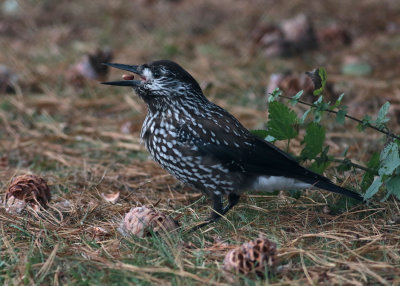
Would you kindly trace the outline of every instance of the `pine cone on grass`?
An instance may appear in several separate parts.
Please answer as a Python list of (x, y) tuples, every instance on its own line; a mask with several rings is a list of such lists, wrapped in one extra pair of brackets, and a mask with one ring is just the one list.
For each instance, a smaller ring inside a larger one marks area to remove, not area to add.
[(46, 207), (51, 198), (50, 190), (45, 180), (38, 176), (30, 174), (26, 174), (13, 178), (9, 187), (6, 194), (6, 201), (13, 197), (17, 200), (19, 200), (30, 204), (33, 208), (38, 209), (38, 205), (41, 205), (42, 207)]
[(146, 237), (151, 235), (151, 230), (155, 233), (169, 232), (174, 230), (179, 227), (178, 222), (173, 219), (169, 216), (157, 211), (151, 207), (144, 206), (133, 208), (126, 214), (121, 224), (120, 229), (122, 233), (126, 235), (131, 234), (140, 237)]
[(258, 238), (254, 240), (246, 243), (241, 246), (231, 250), (226, 254), (224, 261), (224, 270), (229, 273), (241, 274), (248, 275), (252, 273), (256, 273), (259, 277), (264, 277), (265, 270), (268, 269), (268, 274), (275, 268), (276, 264), (276, 244), (266, 238)]

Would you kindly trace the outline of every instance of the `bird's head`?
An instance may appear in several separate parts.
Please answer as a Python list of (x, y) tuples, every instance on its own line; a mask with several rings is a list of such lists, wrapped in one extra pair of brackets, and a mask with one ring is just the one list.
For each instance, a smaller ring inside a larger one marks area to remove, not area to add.
[(134, 75), (124, 75), (122, 81), (103, 82), (103, 84), (118, 86), (127, 86), (132, 87), (135, 91), (144, 101), (150, 105), (157, 102), (157, 105), (162, 104), (167, 104), (171, 101), (189, 97), (194, 100), (197, 97), (203, 97), (201, 89), (196, 80), (186, 71), (180, 66), (174, 62), (166, 60), (159, 60), (147, 64), (139, 65), (128, 65), (112, 63), (105, 63), (105, 65), (119, 69), (128, 71), (138, 75), (141, 79), (134, 79)]

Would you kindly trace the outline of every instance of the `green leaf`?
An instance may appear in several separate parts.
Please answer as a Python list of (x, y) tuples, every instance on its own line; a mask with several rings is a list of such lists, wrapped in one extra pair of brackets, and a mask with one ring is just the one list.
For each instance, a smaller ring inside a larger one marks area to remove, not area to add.
[(274, 101), (269, 104), (269, 119), (267, 124), (268, 128), (268, 134), (274, 137), (278, 140), (284, 140), (293, 138), (297, 136), (298, 132), (296, 128), (297, 122), (297, 116), (295, 112), (283, 104), (276, 101)]
[(380, 109), (378, 113), (378, 114), (377, 118), (375, 122), (378, 126), (379, 127), (383, 127), (384, 124), (389, 121), (389, 118), (386, 116), (388, 112), (390, 107), (390, 103), (388, 102), (386, 102)]
[(312, 122), (307, 126), (306, 133), (304, 140), (305, 146), (301, 152), (301, 156), (302, 160), (310, 160), (315, 158), (322, 151), (323, 145), (325, 138), (325, 128), (319, 124), (314, 122)]
[(302, 117), (299, 121), (300, 124), (304, 124), (305, 121), (309, 114), (312, 110), (313, 109), (309, 109), (306, 111), (305, 112)]
[[(367, 164), (367, 167), (370, 169), (376, 170), (376, 172), (379, 168), (380, 161), (379, 158), (379, 154), (378, 152), (374, 152), (371, 157)], [(371, 172), (366, 172), (363, 176), (361, 184), (361, 189), (367, 189), (368, 186), (371, 185), (374, 179), (375, 173)]]
[(292, 106), (295, 106), (298, 102), (298, 101), (301, 97), (304, 91), (302, 90), (300, 91), (294, 96), (289, 100)]
[(346, 158), (343, 161), (337, 168), (338, 171), (341, 172), (349, 171), (352, 167), (352, 163), (350, 159)]
[(322, 118), (323, 112), (316, 110), (314, 110), (314, 121), (315, 123), (319, 123), (320, 122)]
[(319, 96), (317, 100), (312, 103), (317, 107), (320, 106), (323, 102), (323, 97), (321, 96)]
[(316, 110), (323, 111), (325, 111), (329, 109), (329, 103), (328, 103), (324, 101), (323, 102), (323, 97), (321, 96), (313, 103), (315, 106)]
[(334, 105), (331, 106), (331, 110), (335, 109), (333, 108), (338, 108), (340, 105), (344, 96), (344, 93), (342, 93), (336, 101)]
[(398, 145), (393, 141), (387, 145), (381, 153), (380, 158), (380, 162), (381, 162), (379, 171), (378, 172), (380, 176), (387, 175), (392, 175), (396, 168), (400, 166), (400, 162), (399, 151)]
[(326, 68), (321, 67), (320, 69), (319, 67), (319, 75), (321, 79), (322, 88), (325, 88), (327, 80), (327, 73), (325, 69)]
[(383, 185), (381, 177), (379, 177), (377, 176), (367, 190), (364, 196), (364, 199), (368, 199), (370, 198), (378, 192), (380, 187)]
[(327, 80), (327, 74), (326, 70), (322, 67), (318, 69), (318, 75), (321, 81), (321, 87), (318, 89), (314, 90), (313, 94), (316, 96), (321, 95), (319, 94), (323, 94), (322, 93), (325, 88)]
[(304, 92), (303, 90), (300, 90), (296, 95), (291, 98), (297, 100), (301, 98), (301, 97)]
[(324, 171), (329, 167), (330, 163), (329, 159), (328, 161), (314, 161), (310, 167), (311, 170), (319, 174), (323, 174)]
[(380, 154), (378, 152), (374, 152), (371, 157), (367, 164), (367, 166), (368, 168), (378, 170), (379, 166), (379, 162)]
[(322, 96), (321, 96), (313, 103), (314, 105), (313, 111), (314, 117), (314, 122), (319, 123), (322, 118), (323, 113), (327, 110), (329, 109), (329, 103), (324, 102)]
[(276, 101), (279, 97), (281, 94), (282, 96), (282, 92), (279, 88), (275, 88), (272, 92), (268, 98), (268, 102), (270, 102), (268, 103)]
[(367, 114), (366, 114), (361, 121), (363, 121), (359, 124), (358, 124), (357, 128), (359, 131), (363, 131), (369, 126), (372, 124), (372, 118)]
[(257, 130), (251, 130), (250, 132), (254, 135), (264, 140), (267, 136), (269, 136), (268, 132), (267, 130), (259, 129)]
[(336, 115), (336, 121), (337, 123), (342, 125), (344, 124), (347, 112), (347, 108), (349, 107), (345, 106), (342, 106), (344, 107), (340, 108)]
[(329, 150), (329, 146), (326, 146), (319, 157), (315, 158), (315, 160), (313, 164), (310, 167), (311, 170), (319, 174), (322, 174), (330, 164), (331, 162), (331, 158), (327, 155)]
[(400, 200), (400, 176), (397, 175), (388, 179), (385, 183), (388, 193), (388, 195), (392, 194), (396, 196), (398, 200), (399, 198)]

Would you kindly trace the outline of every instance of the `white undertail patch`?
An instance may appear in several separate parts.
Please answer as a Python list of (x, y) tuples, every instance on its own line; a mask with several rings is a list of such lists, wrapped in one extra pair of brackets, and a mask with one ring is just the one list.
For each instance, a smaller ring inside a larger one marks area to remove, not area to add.
[(255, 181), (251, 187), (251, 189), (259, 191), (270, 192), (276, 191), (277, 190), (300, 189), (302, 189), (313, 188), (314, 186), (310, 184), (291, 178), (289, 178), (281, 176), (259, 176)]

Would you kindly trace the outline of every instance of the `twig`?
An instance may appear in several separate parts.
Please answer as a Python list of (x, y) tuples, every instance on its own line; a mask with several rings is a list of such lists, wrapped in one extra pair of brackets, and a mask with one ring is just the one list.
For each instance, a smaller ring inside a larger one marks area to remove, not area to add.
[[(395, 139), (400, 140), (400, 137), (392, 133), (392, 132), (381, 129), (369, 123), (365, 123), (361, 120), (350, 115), (345, 114), (345, 117), (355, 121), (361, 124), (363, 124), (367, 127), (371, 128), (386, 135)], [(300, 100), (298, 100), (298, 102), (304, 105), (312, 107), (316, 107), (316, 105)], [(327, 109), (323, 110), (327, 112), (337, 114), (338, 112), (333, 110)], [(287, 99), (293, 99), (290, 97), (282, 95), (279, 95), (279, 97)]]
[(378, 172), (375, 170), (358, 164), (354, 163), (353, 162), (349, 160), (345, 160), (333, 158), (334, 159), (330, 159), (330, 161), (338, 163), (345, 163), (355, 168), (357, 168), (367, 172), (372, 173), (376, 175), (378, 175)]

